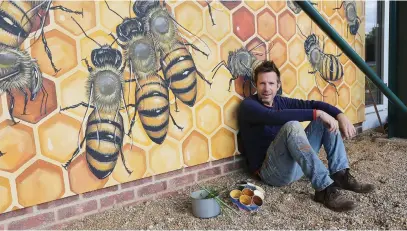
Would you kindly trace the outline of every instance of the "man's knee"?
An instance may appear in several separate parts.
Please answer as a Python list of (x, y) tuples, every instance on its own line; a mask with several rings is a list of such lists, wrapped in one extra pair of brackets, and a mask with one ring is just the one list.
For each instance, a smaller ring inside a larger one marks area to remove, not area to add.
[(290, 121), (286, 123), (285, 123), (283, 127), (281, 128), (288, 132), (297, 132), (305, 130), (303, 128), (303, 127), (300, 122), (296, 121)]

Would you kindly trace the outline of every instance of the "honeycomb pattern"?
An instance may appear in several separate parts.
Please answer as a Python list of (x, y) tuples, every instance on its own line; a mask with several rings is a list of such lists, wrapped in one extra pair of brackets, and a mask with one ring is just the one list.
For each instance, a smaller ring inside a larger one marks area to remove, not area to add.
[[(133, 172), (128, 174), (121, 160), (118, 160), (112, 173), (108, 178), (98, 180), (88, 168), (85, 143), (66, 170), (61, 165), (70, 159), (83, 135), (86, 128), (85, 106), (62, 111), (58, 109), (88, 101), (85, 87), (89, 74), (84, 58), (91, 64), (91, 51), (100, 45), (111, 44), (113, 48), (123, 51), (109, 34), (111, 31), (116, 38), (116, 28), (125, 18), (135, 16), (127, 0), (108, 0), (108, 4), (120, 17), (108, 9), (105, 1), (55, 1), (54, 5), (61, 5), (72, 10), (83, 11), (83, 16), (57, 10), (51, 11), (45, 23), (44, 34), (55, 65), (59, 72), (55, 73), (41, 40), (34, 42), (33, 34), (39, 29), (39, 20), (35, 20), (30, 36), (21, 45), (38, 63), (42, 72), (44, 91), (40, 91), (34, 101), (29, 100), (24, 114), (24, 94), (17, 89), (11, 90), (15, 100), (13, 115), (18, 123), (13, 126), (8, 112), (11, 105), (11, 96), (2, 93), (0, 100), (0, 151), (5, 153), (0, 160), (0, 213), (9, 211), (57, 199), (66, 195), (77, 194), (174, 170), (236, 155), (236, 135), (238, 131), (237, 112), (240, 103), (249, 92), (248, 82), (243, 86), (243, 76), (233, 76), (225, 66), (221, 67), (215, 77), (212, 69), (222, 61), (228, 62), (229, 52), (243, 47), (252, 51), (256, 58), (273, 60), (280, 69), (283, 94), (290, 97), (313, 100), (321, 100), (340, 107), (354, 124), (365, 120), (364, 75), (344, 54), (338, 57), (344, 69), (344, 77), (332, 86), (322, 79), (320, 73), (310, 74), (312, 68), (304, 48), (305, 37), (314, 32), (319, 38), (321, 47), (325, 43), (324, 52), (336, 55), (341, 51), (310, 19), (303, 11), (295, 15), (284, 1), (243, 0), (235, 1), (211, 1), (213, 24), (206, 1), (168, 1), (167, 9), (174, 14), (174, 18), (183, 28), (179, 27), (180, 37), (204, 51), (210, 53), (208, 57), (189, 47), (197, 69), (207, 79), (212, 82), (211, 86), (197, 76), (197, 94), (195, 104), (191, 107), (183, 103), (170, 90), (169, 97), (171, 115), (166, 138), (161, 145), (155, 143), (147, 136), (138, 115), (130, 137), (125, 137), (122, 149), (127, 166)], [(358, 15), (362, 21), (358, 32), (362, 37), (346, 35), (347, 24), (344, 9), (332, 10), (342, 2), (338, 1), (318, 1), (316, 8), (347, 42), (364, 58), (364, 19), (363, 2), (356, 1)], [(134, 95), (136, 83), (124, 86), (126, 102), (136, 103)], [(124, 120), (124, 129), (128, 132), (129, 124), (126, 110), (120, 110)], [(84, 30), (94, 41), (86, 37), (71, 17), (75, 19)], [(127, 68), (124, 73), (125, 79), (131, 78)], [(129, 108), (130, 117), (135, 113), (134, 108)], [(38, 190), (36, 194), (28, 193), (34, 188)], [(83, 119), (82, 133), (78, 133)], [(232, 77), (237, 79), (232, 81), (229, 90), (229, 84)]]

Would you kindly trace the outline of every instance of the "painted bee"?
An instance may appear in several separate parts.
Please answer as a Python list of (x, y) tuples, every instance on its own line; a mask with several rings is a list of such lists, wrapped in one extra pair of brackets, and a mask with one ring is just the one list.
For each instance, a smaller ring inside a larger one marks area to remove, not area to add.
[[(146, 36), (142, 21), (138, 18), (125, 18), (122, 23), (116, 27), (117, 39), (123, 43), (117, 42), (123, 49), (126, 61), (129, 61), (130, 69), (130, 73), (134, 70), (136, 78), (125, 81), (130, 82), (136, 81), (138, 86), (136, 89), (136, 104), (127, 106), (132, 106), (136, 109), (133, 116), (128, 134), (130, 136), (132, 129), (134, 125), (137, 112), (139, 113), (139, 117), (146, 133), (153, 142), (160, 144), (164, 142), (168, 130), (169, 118), (170, 116), (175, 126), (182, 130), (182, 127), (178, 126), (171, 114), (169, 100), (168, 83), (162, 77), (157, 74), (159, 70), (159, 63), (156, 55), (157, 53), (154, 44), (150, 38)], [(109, 6), (106, 1), (108, 9), (114, 12)], [(117, 15), (121, 16), (115, 12)]]
[(360, 33), (359, 35), (358, 30), (360, 26), (361, 22), (361, 21), (357, 14), (356, 3), (355, 1), (342, 1), (341, 6), (333, 9), (336, 10), (343, 8), (341, 7), (344, 6), (345, 13), (348, 24), (347, 29), (347, 36), (349, 32), (353, 35), (354, 35), (358, 34), (361, 39)]
[[(16, 124), (13, 114), (15, 99), (11, 91), (15, 89), (21, 92), (24, 96), (24, 105), (23, 114), (26, 115), (26, 108), (28, 101), (28, 94), (26, 90), (27, 87), (31, 95), (29, 100), (34, 101), (40, 90), (44, 93), (40, 109), (42, 115), (42, 107), (45, 97), (44, 113), (46, 114), (47, 93), (42, 84), (42, 74), (39, 68), (37, 61), (30, 56), (27, 52), (19, 48), (34, 27), (34, 23), (32, 19), (39, 16), (40, 22), (40, 34), (46, 52), (56, 73), (58, 72), (52, 60), (52, 55), (44, 35), (44, 25), (48, 15), (48, 11), (57, 9), (76, 14), (82, 14), (82, 12), (76, 12), (59, 5), (51, 7), (51, 1), (8, 1), (2, 1), (0, 5), (0, 93), (5, 92), (10, 96), (9, 111), (12, 122)], [(36, 39), (34, 33), (34, 43), (40, 38)]]
[[(252, 51), (264, 44), (264, 41), (253, 48), (249, 50), (244, 47), (242, 47), (234, 51), (229, 51), (228, 59), (227, 63), (223, 60), (219, 63), (213, 68), (212, 72), (214, 72), (212, 79), (214, 78), (217, 72), (221, 66), (225, 66), (225, 68), (231, 73), (232, 77), (229, 81), (229, 86), (228, 91), (230, 92), (231, 85), (233, 80), (235, 80), (241, 76), (243, 79), (243, 94), (246, 98), (245, 91), (245, 85), (246, 81), (250, 81), (249, 90), (249, 96), (252, 92), (252, 87), (256, 88), (256, 84), (253, 77), (254, 70), (262, 61), (257, 59), (256, 55), (263, 55)], [(281, 87), (277, 94), (282, 94), (282, 90)], [(271, 50), (272, 46), (270, 46), (267, 53)]]
[(84, 117), (85, 118), (89, 108), (94, 108), (88, 118), (86, 129), (85, 136), (71, 158), (63, 166), (66, 170), (73, 159), (78, 155), (86, 139), (86, 159), (91, 172), (99, 179), (103, 179), (109, 176), (114, 169), (120, 152), (121, 159), (127, 172), (131, 175), (131, 171), (127, 167), (122, 150), (122, 146), (124, 134), (123, 119), (119, 111), (121, 107), (121, 100), (125, 103), (123, 91), (123, 73), (125, 65), (119, 70), (122, 63), (122, 56), (120, 52), (109, 45), (101, 45), (86, 34), (82, 27), (72, 18), (81, 29), (86, 36), (101, 47), (91, 51), (91, 60), (95, 68), (91, 67), (86, 58), (84, 60), (90, 73), (87, 86), (88, 103), (83, 102), (61, 109), (61, 111), (74, 108), (81, 106), (87, 107)]
[(190, 53), (185, 46), (190, 46), (195, 50), (200, 52), (208, 57), (208, 54), (201, 50), (191, 43), (184, 43), (176, 36), (182, 36), (178, 33), (177, 25), (181, 26), (183, 29), (187, 30), (179, 24), (170, 14), (165, 7), (160, 5), (159, 1), (155, 0), (150, 1), (136, 1), (133, 6), (133, 10), (137, 16), (143, 23), (147, 34), (153, 41), (159, 53), (161, 68), (162, 68), (164, 77), (175, 96), (185, 104), (191, 107), (195, 104), (197, 93), (197, 75), (208, 84), (210, 87), (212, 83), (207, 80), (197, 69)]
[[(304, 45), (305, 52), (310, 63), (313, 69), (314, 70), (307, 72), (310, 74), (314, 74), (316, 79), (316, 73), (318, 72), (322, 78), (324, 80), (335, 88), (337, 94), (339, 95), (336, 86), (331, 82), (340, 80), (343, 77), (344, 73), (343, 67), (341, 63), (338, 58), (342, 53), (336, 55), (328, 54), (324, 53), (325, 42), (323, 40), (323, 45), (321, 50), (319, 38), (313, 33), (308, 36), (304, 35), (298, 25), (297, 26), (300, 32), (306, 39)], [(323, 95), (320, 90), (317, 84), (317, 87), (321, 95)]]
[[(297, 1), (290, 0), (285, 1), (287, 2), (287, 6), (296, 14), (299, 14), (302, 10), (302, 8), (295, 2)], [(311, 2), (312, 5), (317, 5), (317, 3), (313, 3)]]

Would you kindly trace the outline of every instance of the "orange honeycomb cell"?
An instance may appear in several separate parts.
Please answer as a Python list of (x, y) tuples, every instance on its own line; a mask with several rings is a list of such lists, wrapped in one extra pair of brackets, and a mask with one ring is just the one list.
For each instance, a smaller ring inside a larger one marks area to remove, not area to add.
[(223, 43), (220, 47), (221, 53), (221, 60), (224, 60), (226, 63), (228, 60), (229, 52), (233, 51), (233, 52), (242, 47), (243, 46), (241, 42), (237, 40), (234, 36), (229, 36)]
[(268, 5), (272, 8), (275, 13), (277, 13), (283, 9), (284, 9), (286, 5), (286, 1), (280, 0), (282, 1), (276, 1), (272, 0), (274, 1), (267, 1)]
[(178, 112), (175, 111), (175, 107), (176, 106), (172, 105), (171, 113), (173, 117), (177, 124), (183, 128), (182, 130), (181, 130), (175, 126), (172, 122), (171, 120), (169, 123), (169, 128), (168, 132), (169, 136), (170, 136), (180, 141), (182, 139), (186, 136), (185, 135), (189, 133), (193, 126), (193, 120), (192, 109), (186, 105), (181, 102), (177, 100), (178, 108)]
[(361, 104), (357, 110), (358, 120), (358, 122), (362, 122), (365, 121), (365, 105), (363, 104)]
[(233, 156), (236, 151), (235, 142), (235, 134), (225, 128), (221, 128), (211, 139), (211, 145), (212, 157), (215, 159), (221, 159)]
[(292, 94), (291, 96), (292, 98), (301, 99), (306, 99), (306, 95), (300, 88), (296, 88)]
[[(296, 27), (297, 29), (297, 33), (300, 38), (305, 41), (306, 37), (315, 32), (315, 28), (318, 26), (316, 24), (312, 22), (308, 15), (303, 11), (301, 11), (298, 15), (297, 23)], [(299, 27), (299, 29), (297, 28)], [(298, 27), (297, 26), (298, 24)]]
[(78, 145), (82, 140), (86, 127), (82, 130), (80, 138), (78, 136), (79, 130), (81, 126), (80, 122), (70, 117), (63, 114), (56, 114), (40, 125), (38, 129), (41, 152), (43, 155), (60, 162), (64, 163), (69, 160), (74, 152)]
[[(64, 181), (61, 167), (52, 164), (42, 160), (37, 160), (16, 178), (16, 184), (18, 199), (18, 201), (22, 206), (27, 207), (38, 204), (58, 199), (62, 197), (65, 191)], [(35, 193), (31, 192), (35, 189)]]
[(92, 191), (103, 188), (109, 179), (110, 177), (103, 179), (98, 179), (90, 170), (87, 162), (85, 153), (82, 153), (75, 158), (71, 163), (68, 168), (69, 183), (72, 191), (77, 194), (81, 194), (87, 192)]
[[(62, 81), (60, 85), (61, 91), (61, 104), (62, 108), (68, 107), (76, 104), (82, 102), (87, 102), (88, 98), (86, 95), (86, 89), (87, 81), (90, 74), (79, 70), (74, 73), (70, 76)], [(73, 113), (81, 117), (85, 115), (86, 107), (78, 107), (73, 109), (69, 109), (68, 111)]]
[[(202, 11), (199, 6), (194, 2), (196, 1), (187, 1), (183, 2), (175, 8), (175, 18), (178, 23), (179, 23), (190, 32), (195, 35), (198, 35), (201, 31), (203, 27), (203, 15)], [(179, 31), (189, 37), (193, 37), (188, 33), (184, 33), (184, 32), (185, 31), (181, 30)], [(193, 15), (194, 19), (190, 20), (191, 15)]]
[(267, 58), (267, 52), (266, 43), (263, 42), (260, 38), (256, 37), (255, 37), (246, 45), (246, 49), (252, 53), (258, 60), (266, 60)]
[[(92, 50), (99, 48), (101, 47), (93, 41), (86, 37), (83, 37), (80, 41), (81, 55), (80, 59), (84, 59), (86, 58), (90, 65), (92, 65), (91, 60), (91, 54)], [(103, 31), (99, 30), (88, 35), (101, 45), (106, 44), (112, 44), (114, 40), (109, 34)], [(86, 64), (83, 60), (81, 63), (83, 67), (87, 68)], [(117, 42), (112, 45), (113, 48), (117, 49)]]
[(312, 67), (308, 60), (300, 67), (298, 74), (298, 79), (299, 85), (305, 92), (309, 92), (316, 84), (315, 78), (315, 74), (310, 74), (309, 71), (312, 71), (313, 68)]
[(267, 41), (271, 39), (276, 33), (277, 29), (276, 22), (276, 18), (272, 11), (270, 9), (266, 8), (260, 12), (257, 16), (257, 31), (260, 36), (265, 40)]
[(192, 166), (207, 162), (209, 158), (209, 154), (208, 139), (203, 135), (197, 131), (192, 131), (190, 135), (186, 138), (182, 145), (182, 150), (184, 163), (189, 166)]
[(285, 42), (279, 37), (277, 37), (277, 38), (273, 40), (271, 45), (269, 45), (273, 47), (270, 50), (269, 58), (276, 64), (278, 68), (282, 67), (282, 66), (287, 60), (287, 47)]
[(150, 163), (150, 167), (154, 172), (155, 174), (159, 174), (175, 170), (181, 168), (182, 161), (180, 157), (180, 153), (179, 146), (175, 143), (169, 139), (167, 139), (160, 145), (156, 145), (149, 151)]
[(330, 17), (334, 14), (336, 10), (333, 9), (337, 7), (337, 1), (327, 1), (325, 0), (321, 2), (322, 6), (321, 6), (323, 11), (324, 11), (327, 16)]
[(231, 10), (240, 5), (242, 1), (243, 0), (231, 0), (233, 1), (227, 0), (221, 0), (220, 2), (227, 8), (230, 10)]
[[(15, 118), (23, 120), (30, 123), (34, 124), (38, 122), (56, 109), (57, 105), (56, 93), (55, 84), (53, 81), (43, 78), (43, 85), (46, 92), (39, 91), (34, 101), (30, 101), (28, 97), (28, 101), (25, 114), (24, 113), (24, 103), (25, 99), (24, 94), (14, 88), (11, 92), (15, 98), (13, 114)], [(9, 108), (11, 98), (10, 95), (7, 95), (8, 106)], [(29, 97), (30, 97), (30, 93), (27, 91)]]
[(210, 135), (215, 129), (221, 125), (222, 121), (221, 114), (221, 109), (216, 103), (209, 99), (206, 99), (206, 100), (196, 107), (196, 123), (197, 127), (207, 135)]
[(337, 94), (335, 88), (332, 86), (330, 85), (326, 87), (323, 93), (324, 95), (324, 102), (328, 103), (334, 106), (337, 105)]
[[(62, 5), (65, 7), (75, 11), (83, 11), (83, 15), (79, 15), (62, 11), (63, 10), (55, 10), (55, 22), (60, 26), (75, 35), (79, 35), (83, 33), (82, 32), (78, 25), (73, 21), (71, 17), (73, 17), (85, 31), (87, 31), (92, 28), (96, 26), (96, 16), (95, 1), (67, 1), (64, 0), (60, 1), (55, 1), (53, 5)], [(102, 21), (108, 15), (110, 21), (114, 21), (115, 18), (107, 13), (101, 11), (102, 18), (101, 16)]]
[(357, 123), (358, 122), (358, 118), (356, 109), (351, 105), (345, 110), (345, 114), (353, 124)]
[[(77, 66), (77, 62), (76, 45), (74, 40), (68, 36), (59, 31), (55, 29), (45, 33), (46, 40), (49, 48), (52, 54), (52, 59), (57, 69), (61, 69), (56, 74), (44, 49), (44, 45), (40, 42), (36, 42), (31, 48), (31, 54), (33, 58), (37, 59), (41, 71), (49, 75), (54, 77), (58, 77), (66, 73), (72, 69)], [(34, 41), (33, 39), (30, 41), (31, 45)]]
[(232, 86), (229, 92), (229, 83), (231, 78), (232, 80), (232, 76), (231, 74), (226, 68), (222, 67), (217, 71), (217, 72), (214, 79), (212, 81), (213, 83), (210, 90), (207, 95), (214, 99), (217, 102), (222, 105), (228, 100), (231, 95), (233, 95)]
[(233, 31), (236, 36), (244, 42), (245, 41), (251, 37), (255, 32), (255, 23), (253, 14), (245, 7), (240, 8), (232, 14), (233, 24)]
[[(343, 52), (343, 54), (339, 56), (340, 61), (342, 65), (345, 65), (349, 60), (349, 59)], [(339, 48), (338, 46), (337, 50), (338, 48), (338, 53), (341, 53), (342, 52)]]
[(0, 177), (0, 198), (2, 198), (0, 201), (0, 213), (4, 212), (7, 208), (11, 205), (12, 201), (11, 189), (10, 184), (8, 179), (3, 177)]
[(11, 172), (18, 170), (21, 166), (35, 155), (35, 144), (33, 134), (33, 132), (31, 128), (20, 123), (13, 126), (11, 120), (4, 120), (0, 125), (0, 150), (3, 154), (0, 159), (0, 170)]
[(238, 121), (237, 119), (238, 115), (238, 111), (240, 104), (242, 101), (241, 99), (236, 96), (234, 96), (224, 105), (223, 116), (225, 125), (237, 131), (239, 129), (238, 126)]
[(280, 74), (282, 86), (283, 91), (288, 95), (294, 90), (297, 85), (297, 73), (295, 69), (289, 64), (287, 64), (280, 70), (281, 74)]
[[(209, 13), (209, 9), (205, 9), (205, 13), (204, 13), (206, 25), (206, 30), (209, 35), (210, 36), (214, 39), (219, 42), (228, 35), (231, 31), (231, 23), (229, 11), (225, 9), (221, 10), (212, 10), (212, 16), (215, 23), (215, 25), (212, 24)], [(212, 52), (216, 52), (214, 49)]]
[(365, 91), (364, 90), (364, 86), (363, 86), (358, 82), (352, 86), (351, 89), (351, 97), (352, 95), (351, 101), (355, 108), (358, 108), (362, 102), (364, 102)]
[(321, 94), (322, 94), (322, 91), (320, 94), (320, 92), (317, 87), (314, 87), (308, 95), (308, 100), (312, 100), (321, 101), (323, 100), (323, 98)]
[(296, 20), (295, 16), (291, 13), (289, 9), (288, 9), (279, 15), (278, 20), (278, 24), (279, 34), (287, 41), (288, 41), (293, 37), (296, 32)]
[[(100, 0), (99, 4), (100, 14), (101, 15), (100, 20), (100, 24), (104, 27), (109, 31), (116, 33), (116, 28), (119, 24), (123, 22), (123, 19), (110, 10), (108, 8), (105, 2)], [(128, 18), (135, 17), (135, 15), (133, 11), (133, 2), (131, 1), (114, 1), (108, 0), (110, 1), (107, 1), (109, 7), (123, 18), (130, 17)]]
[(338, 103), (341, 108), (344, 109), (349, 105), (350, 101), (350, 92), (349, 87), (345, 84), (343, 84), (338, 90), (339, 94), (339, 98)]
[(338, 15), (336, 15), (330, 19), (330, 23), (331, 25), (342, 38), (343, 35), (343, 25), (345, 25), (342, 20)]
[(350, 86), (354, 85), (353, 84), (356, 80), (356, 72), (355, 65), (351, 62), (347, 62), (347, 63), (344, 67), (344, 78), (346, 83)]
[(192, 53), (194, 61), (199, 70), (203, 71), (212, 70), (212, 69), (219, 61), (217, 44), (211, 38), (206, 35), (204, 35), (199, 38), (203, 41), (197, 40), (194, 41), (194, 45), (198, 47), (201, 50), (207, 53), (209, 55), (207, 56), (203, 55), (200, 51), (196, 51), (192, 49)]
[(300, 67), (299, 66), (304, 60), (305, 59), (304, 42), (297, 37), (296, 37), (288, 44), (289, 58), (290, 62), (296, 67)]
[(253, 11), (256, 11), (263, 7), (265, 4), (264, 0), (255, 0), (257, 1), (249, 0), (245, 0), (245, 4), (250, 7)]
[(147, 167), (146, 158), (146, 152), (142, 149), (133, 144), (133, 147), (130, 143), (123, 146), (122, 150), (125, 158), (126, 164), (129, 170), (133, 172), (129, 175), (124, 167), (123, 163), (120, 158), (117, 162), (114, 170), (112, 173), (113, 178), (120, 183), (141, 179), (144, 175), (146, 171)]

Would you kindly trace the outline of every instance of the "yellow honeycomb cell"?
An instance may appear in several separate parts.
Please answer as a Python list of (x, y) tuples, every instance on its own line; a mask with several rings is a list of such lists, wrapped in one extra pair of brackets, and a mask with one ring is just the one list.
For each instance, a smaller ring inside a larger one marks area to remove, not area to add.
[[(179, 23), (190, 32), (195, 35), (198, 35), (201, 31), (203, 27), (203, 16), (202, 11), (199, 6), (194, 2), (196, 1), (187, 1), (183, 2), (175, 8), (175, 18), (178, 23)], [(184, 32), (181, 28), (180, 32), (184, 34), (188, 37), (192, 37), (193, 36), (188, 33)], [(193, 14), (193, 20), (189, 19)]]
[(363, 46), (358, 39), (357, 41), (356, 39), (355, 44), (355, 50), (359, 55), (360, 56), (363, 58), (364, 58), (364, 51)]
[[(86, 102), (89, 100), (86, 96), (86, 86), (89, 74), (85, 72), (79, 70), (74, 73), (70, 76), (62, 81), (60, 85), (61, 91), (61, 104), (62, 108), (68, 107), (76, 104), (82, 102)], [(81, 106), (76, 108), (67, 110), (81, 117), (85, 115), (86, 108)]]
[(337, 55), (336, 48), (337, 48), (333, 41), (331, 39), (327, 38), (325, 41), (325, 45), (324, 52), (327, 54), (331, 54), (336, 56)]
[[(209, 86), (208, 83), (203, 80), (199, 77), (197, 77), (197, 93), (195, 105), (199, 103), (205, 95), (207, 95), (208, 90)], [(211, 82), (213, 81), (210, 79), (213, 74), (211, 72), (209, 75), (208, 71), (205, 75), (203, 72), (203, 76), (208, 80)]]
[[(51, 76), (58, 77), (64, 74), (72, 69), (77, 66), (77, 62), (76, 45), (75, 40), (55, 29), (45, 33), (45, 38), (46, 36), (48, 46), (52, 54), (52, 59), (57, 69), (61, 70), (55, 74), (54, 70), (51, 65), (50, 61), (44, 49), (44, 46), (42, 42), (36, 42), (31, 48), (31, 56), (37, 60), (41, 71)], [(31, 44), (35, 41), (32, 39)]]
[(331, 1), (325, 0), (321, 2), (322, 5), (322, 9), (328, 17), (330, 17), (334, 14), (336, 10), (333, 9), (337, 7), (337, 1)]
[(279, 37), (277, 37), (277, 38), (273, 40), (271, 45), (269, 45), (273, 47), (270, 50), (269, 56), (270, 60), (274, 61), (274, 62), (278, 68), (282, 67), (282, 66), (287, 60), (287, 47), (285, 42)]
[(338, 90), (339, 94), (339, 98), (338, 103), (341, 108), (344, 109), (349, 105), (350, 101), (350, 92), (349, 87), (345, 84), (343, 84)]
[(156, 145), (149, 151), (150, 161), (150, 167), (154, 172), (155, 174), (159, 174), (175, 170), (180, 168), (181, 166), (180, 151), (178, 145), (169, 139), (167, 139), (160, 145)]
[[(297, 33), (305, 42), (306, 37), (315, 32), (315, 28), (318, 26), (316, 24), (312, 22), (308, 15), (303, 11), (301, 11), (298, 16), (296, 28), (297, 28)], [(299, 26), (299, 30), (298, 28)]]
[(85, 125), (80, 137), (78, 137), (79, 130), (81, 126), (80, 122), (70, 117), (63, 114), (57, 114), (47, 120), (42, 124), (38, 128), (39, 137), (41, 152), (43, 155), (60, 162), (64, 163), (69, 160), (80, 142), (81, 143), (86, 127)]
[(324, 102), (328, 103), (334, 106), (337, 105), (337, 96), (335, 88), (333, 86), (329, 85), (330, 86), (326, 87), (323, 93), (324, 95)]
[(215, 129), (221, 125), (222, 121), (221, 114), (221, 109), (216, 103), (209, 99), (207, 99), (201, 103), (197, 108), (196, 106), (196, 123), (197, 127), (207, 135), (210, 135)]
[(363, 14), (364, 16), (363, 12), (364, 14), (364, 3), (361, 1), (355, 1), (356, 3), (356, 8), (357, 14), (360, 18)]
[(338, 53), (342, 53), (343, 54), (339, 56), (340, 61), (342, 65), (345, 65), (349, 60), (349, 58), (343, 53), (342, 52), (339, 47), (337, 49)]
[(354, 85), (353, 84), (356, 80), (356, 74), (355, 65), (351, 62), (347, 62), (347, 63), (344, 67), (344, 78), (346, 83), (350, 86)]
[[(69, 1), (64, 0), (60, 1), (55, 1), (53, 5), (62, 5), (65, 7), (75, 11), (83, 11), (83, 15), (79, 15), (67, 12), (60, 10), (55, 10), (55, 21), (57, 24), (70, 32), (75, 35), (79, 35), (83, 33), (82, 32), (79, 26), (73, 21), (71, 17), (73, 17), (85, 31), (86, 31), (96, 26), (96, 16), (95, 1)], [(109, 14), (100, 14), (103, 15), (102, 20)], [(110, 20), (115, 19), (109, 15)]]
[(220, 47), (221, 53), (221, 60), (223, 60), (226, 62), (227, 62), (229, 53), (231, 51), (235, 52), (234, 51), (242, 47), (243, 46), (242, 43), (233, 36), (229, 36), (223, 43)]
[(188, 134), (191, 129), (192, 129), (193, 125), (193, 117), (191, 108), (181, 102), (177, 100), (178, 108), (179, 112), (175, 112), (175, 106), (173, 105), (171, 112), (172, 115), (177, 124), (183, 128), (182, 130), (178, 129), (170, 120), (169, 124), (169, 128), (168, 132), (169, 136), (170, 136), (178, 140), (180, 140), (184, 138), (186, 134)]
[(351, 105), (345, 110), (345, 114), (353, 124), (357, 123), (358, 122), (357, 113), (356, 109)]
[[(212, 16), (215, 23), (215, 25), (213, 25), (211, 20), (210, 18), (209, 11), (210, 10), (206, 9), (204, 14), (205, 15), (206, 29), (207, 33), (214, 39), (219, 42), (231, 32), (231, 24), (229, 11), (224, 8), (221, 10), (212, 10)], [(216, 50), (212, 50), (212, 52), (217, 52)]]
[[(141, 120), (136, 117), (136, 121), (134, 124), (131, 135), (133, 139), (136, 144), (141, 144), (145, 146), (148, 146), (152, 144), (152, 142), (151, 140), (146, 133), (141, 123)], [(130, 115), (133, 115), (134, 111), (132, 108), (131, 111)], [(126, 133), (128, 132), (127, 130)]]
[(209, 152), (208, 141), (206, 137), (197, 131), (192, 131), (190, 135), (186, 138), (182, 145), (182, 150), (184, 163), (189, 166), (192, 166), (207, 162), (209, 158)]
[(225, 128), (221, 128), (211, 139), (211, 145), (212, 157), (215, 159), (221, 159), (233, 156), (236, 151), (235, 142), (235, 134)]
[[(221, 105), (223, 105), (230, 96), (233, 95), (233, 90), (231, 85), (230, 91), (228, 90), (229, 88), (229, 84), (230, 80), (232, 77), (231, 73), (225, 68), (221, 66), (217, 72), (213, 80), (212, 81), (213, 83), (210, 90), (207, 95), (214, 99), (217, 102)], [(232, 84), (233, 86), (233, 81)]]
[(256, 11), (263, 7), (265, 4), (264, 0), (254, 0), (256, 1), (250, 0), (244, 0), (245, 4), (249, 6), (253, 11)]
[(210, 38), (206, 35), (204, 35), (200, 37), (201, 41), (200, 40), (196, 40), (194, 41), (194, 45), (198, 47), (201, 50), (207, 53), (210, 56), (205, 56), (201, 52), (193, 50), (192, 48), (192, 53), (194, 61), (199, 70), (203, 71), (212, 70), (212, 69), (219, 61), (217, 44)]
[(0, 213), (3, 212), (11, 205), (12, 201), (11, 189), (10, 184), (8, 179), (3, 177), (0, 177), (0, 198), (2, 198), (0, 201)]
[(308, 60), (300, 67), (298, 74), (299, 85), (305, 92), (309, 92), (315, 85), (316, 84), (315, 80), (315, 76), (314, 74), (310, 74), (309, 71), (312, 71), (312, 67)]
[(130, 176), (125, 169), (120, 157), (117, 162), (114, 170), (112, 173), (113, 178), (120, 183), (122, 183), (139, 179), (143, 177), (145, 173), (147, 168), (146, 163), (146, 152), (142, 149), (136, 146), (136, 144), (130, 145), (132, 144), (127, 144), (123, 146), (122, 150), (125, 158), (126, 164), (130, 171), (132, 172)]
[(296, 88), (292, 94), (291, 96), (292, 98), (301, 99), (306, 99), (306, 95), (305, 94), (300, 88)]
[(279, 15), (278, 20), (278, 26), (279, 34), (287, 41), (289, 41), (293, 36), (296, 32), (296, 20), (295, 16), (291, 13), (289, 9), (288, 9)]
[(365, 84), (366, 78), (367, 78), (363, 72), (358, 68), (357, 69), (356, 74), (357, 82), (358, 82), (362, 85), (364, 86)]
[(321, 90), (326, 88), (326, 87), (328, 84), (328, 82), (324, 80), (319, 72), (318, 72), (314, 75), (318, 76), (316, 78), (317, 85)]
[(365, 105), (363, 104), (361, 104), (357, 110), (358, 120), (358, 122), (362, 122), (365, 121)]
[(242, 100), (236, 96), (233, 96), (224, 106), (223, 114), (224, 118), (224, 124), (237, 131), (239, 129), (238, 126), (238, 119), (237, 121), (238, 115), (238, 111), (240, 104)]
[(322, 93), (321, 91), (321, 94), (317, 87), (314, 87), (308, 95), (308, 100), (312, 100), (321, 101), (323, 100)]
[(342, 38), (343, 35), (343, 25), (344, 25), (341, 19), (338, 15), (336, 15), (330, 19), (330, 23), (331, 25)]
[[(100, 16), (100, 24), (104, 27), (109, 31), (116, 33), (116, 28), (119, 24), (123, 22), (123, 19), (110, 10), (108, 8), (105, 2), (100, 0), (99, 5), (101, 18)], [(130, 17), (128, 18), (135, 17), (135, 15), (133, 11), (133, 2), (131, 1), (113, 1), (109, 0), (107, 2), (109, 6), (113, 11), (117, 12), (122, 18)]]
[(288, 44), (289, 58), (290, 62), (296, 67), (297, 67), (304, 61), (305, 55), (304, 46), (304, 42), (302, 41), (297, 37), (296, 37)]
[(359, 107), (362, 102), (364, 102), (364, 94), (365, 96), (364, 87), (358, 82), (352, 86), (351, 89), (351, 97), (352, 95), (351, 101), (353, 105), (357, 108)]
[[(91, 58), (91, 54), (92, 50), (99, 48), (101, 47), (93, 41), (86, 37), (83, 37), (80, 41), (81, 55), (80, 59), (85, 59), (85, 57), (91, 66), (92, 66)], [(88, 35), (96, 41), (102, 45), (107, 44), (111, 45), (114, 40), (109, 34), (103, 31), (99, 30), (95, 32)], [(86, 69), (87, 67), (85, 61), (82, 61), (81, 63)], [(117, 42), (112, 45), (113, 48), (117, 49)]]
[[(38, 204), (58, 199), (62, 197), (65, 191), (63, 176), (61, 167), (52, 164), (42, 160), (37, 160), (16, 178), (16, 184), (18, 199), (19, 202), (22, 206), (27, 207)], [(34, 189), (35, 193), (32, 193)]]
[[(346, 13), (344, 8), (345, 8), (343, 4), (342, 7), (339, 9), (338, 9), (334, 11), (338, 12), (339, 16), (346, 22)], [(343, 1), (338, 1), (335, 8), (340, 7)], [(347, 24), (344, 25), (347, 26)]]
[(276, 18), (272, 11), (270, 9), (266, 8), (257, 15), (257, 31), (258, 33), (263, 39), (267, 41), (271, 39), (276, 33), (277, 29), (276, 22)]
[(280, 75), (282, 86), (282, 88), (285, 94), (289, 95), (294, 90), (297, 85), (297, 73), (295, 69), (289, 64), (286, 64), (280, 71)]
[(278, 0), (280, 1), (278, 1), (271, 0), (267, 1), (268, 5), (272, 8), (275, 13), (277, 13), (283, 9), (286, 5), (286, 1)]
[(13, 126), (11, 120), (4, 120), (0, 125), (0, 151), (5, 154), (1, 156), (0, 161), (0, 170), (9, 172), (13, 172), (19, 169), (23, 164), (34, 156), (36, 152), (35, 147), (33, 132), (31, 128), (20, 123)]
[(77, 194), (81, 194), (87, 192), (103, 188), (109, 179), (110, 177), (101, 180), (94, 176), (90, 170), (86, 158), (85, 153), (82, 153), (75, 158), (69, 166), (68, 169), (69, 181), (70, 187), (73, 192)]

